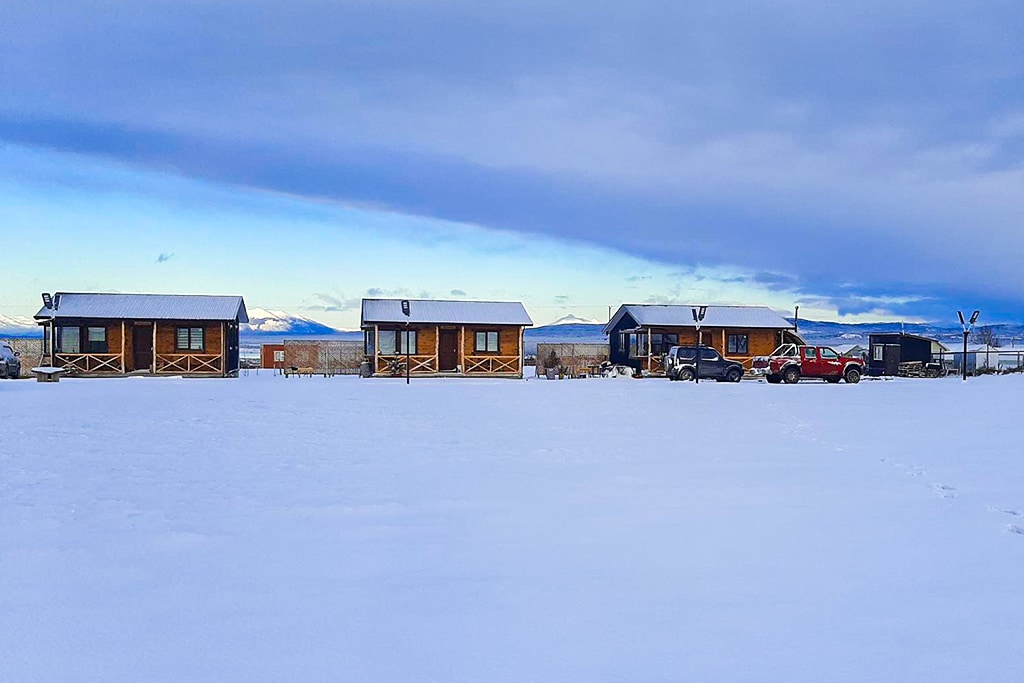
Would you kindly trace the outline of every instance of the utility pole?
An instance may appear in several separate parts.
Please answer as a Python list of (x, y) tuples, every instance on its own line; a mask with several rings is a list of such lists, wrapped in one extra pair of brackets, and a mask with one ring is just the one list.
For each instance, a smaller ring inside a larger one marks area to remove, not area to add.
[(402, 313), (407, 317), (404, 343), (406, 356), (406, 381), (407, 385), (410, 384), (411, 362), (410, 339), (409, 318), (411, 314), (409, 300), (402, 300), (401, 303)]
[(702, 348), (700, 331), (701, 323), (705, 317), (707, 306), (699, 306), (691, 309), (694, 322), (695, 322), (697, 342), (696, 350), (695, 373), (695, 383), (699, 383), (700, 366), (701, 352)]
[(979, 311), (975, 309), (969, 320), (965, 321), (964, 313), (958, 310), (958, 316), (963, 332), (962, 377), (963, 381), (967, 380), (968, 373), (967, 368), (968, 340), (971, 331), (979, 316)]

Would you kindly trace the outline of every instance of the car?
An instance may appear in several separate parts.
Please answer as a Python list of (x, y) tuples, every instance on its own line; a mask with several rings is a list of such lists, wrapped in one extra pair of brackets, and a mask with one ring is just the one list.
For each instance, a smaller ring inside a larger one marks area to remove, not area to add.
[[(724, 358), (716, 349), (705, 346), (699, 347), (700, 357), (699, 369), (700, 373), (700, 379), (713, 379), (717, 381), (739, 382), (744, 374), (744, 369), (741, 363)], [(666, 374), (670, 380), (687, 381), (695, 379), (697, 375), (697, 358), (698, 346), (672, 346), (664, 357), (663, 364)]]
[(796, 383), (805, 378), (821, 379), (829, 383), (837, 383), (842, 380), (851, 385), (859, 382), (865, 370), (863, 359), (856, 357), (847, 357), (843, 356), (830, 347), (824, 346), (785, 344), (775, 350), (769, 358), (765, 377), (769, 383), (776, 384), (784, 382), (789, 384)]
[(0, 378), (7, 378), (16, 379), (20, 376), (21, 366), (19, 353), (15, 351), (11, 345), (6, 343), (0, 343)]

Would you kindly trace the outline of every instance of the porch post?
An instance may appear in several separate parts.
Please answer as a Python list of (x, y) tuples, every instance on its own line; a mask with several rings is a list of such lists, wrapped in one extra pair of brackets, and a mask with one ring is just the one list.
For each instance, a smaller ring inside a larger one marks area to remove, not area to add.
[(439, 343), (440, 327), (438, 324), (435, 328), (435, 342), (434, 365), (434, 372), (440, 372), (439, 357)]
[(525, 351), (524, 341), (525, 327), (520, 326), (519, 345), (519, 370), (520, 378), (524, 377), (525, 371), (525, 359), (524, 361)]
[(464, 324), (460, 327), (459, 358), (459, 365), (461, 372), (463, 375), (467, 374), (465, 362), (465, 326)]
[(379, 371), (377, 369), (378, 365), (377, 364), (379, 352), (379, 327), (376, 323), (374, 326), (374, 345), (373, 368), (373, 374), (375, 374)]
[(122, 374), (126, 374), (126, 360), (125, 356), (126, 352), (126, 325), (124, 320), (122, 320), (121, 325), (121, 370)]
[(156, 374), (157, 370), (157, 322), (155, 319), (153, 322), (152, 345), (152, 354), (153, 358), (151, 370), (152, 374)]
[(221, 330), (221, 362), (222, 378), (227, 376), (226, 340), (226, 323), (222, 321), (220, 324)]

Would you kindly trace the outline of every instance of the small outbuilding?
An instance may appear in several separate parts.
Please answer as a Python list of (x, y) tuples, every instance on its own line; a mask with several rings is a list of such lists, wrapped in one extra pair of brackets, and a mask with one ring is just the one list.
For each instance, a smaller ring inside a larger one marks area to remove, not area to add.
[(263, 343), (260, 348), (260, 367), (264, 369), (272, 369), (283, 370), (285, 367), (285, 345), (282, 343)]
[(60, 293), (43, 295), (44, 306), (34, 317), (44, 330), (43, 359), (49, 366), (63, 368), (70, 373), (83, 376), (141, 374), (226, 377), (237, 376), (239, 367), (239, 325), (249, 321), (242, 296), (93, 293)]
[[(404, 373), (405, 358), (408, 352), (410, 374), (422, 376), (474, 376), (523, 377), (523, 331), (533, 323), (521, 302), (510, 302), (431, 300), (362, 299), (361, 328), (364, 333), (364, 351), (372, 376), (391, 376)], [(403, 311), (405, 301), (409, 307)]]
[(923, 336), (903, 333), (881, 333), (869, 335), (869, 344), (870, 354), (867, 371), (870, 376), (899, 376), (901, 363), (919, 363), (923, 366), (934, 364), (941, 364), (941, 359), (951, 351), (937, 340)]
[[(697, 334), (691, 305), (622, 304), (604, 328), (604, 333), (609, 336), (610, 361), (615, 364), (627, 365), (651, 374), (663, 374), (661, 360), (672, 346), (697, 343)], [(742, 363), (750, 371), (754, 357), (768, 355), (783, 343), (803, 343), (792, 323), (765, 306), (713, 306), (706, 306), (705, 318), (701, 323), (700, 335), (702, 344), (716, 349), (725, 357)]]

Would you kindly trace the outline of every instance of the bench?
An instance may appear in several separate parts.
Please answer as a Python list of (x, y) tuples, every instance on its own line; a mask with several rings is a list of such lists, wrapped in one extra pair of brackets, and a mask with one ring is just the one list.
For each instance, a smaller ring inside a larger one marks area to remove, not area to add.
[(35, 367), (30, 370), (36, 376), (37, 382), (59, 382), (60, 377), (67, 372), (64, 368), (52, 367)]
[(305, 376), (312, 377), (315, 372), (315, 368), (309, 367), (297, 367), (293, 366), (291, 367), (287, 367), (282, 370), (286, 378), (292, 375)]

